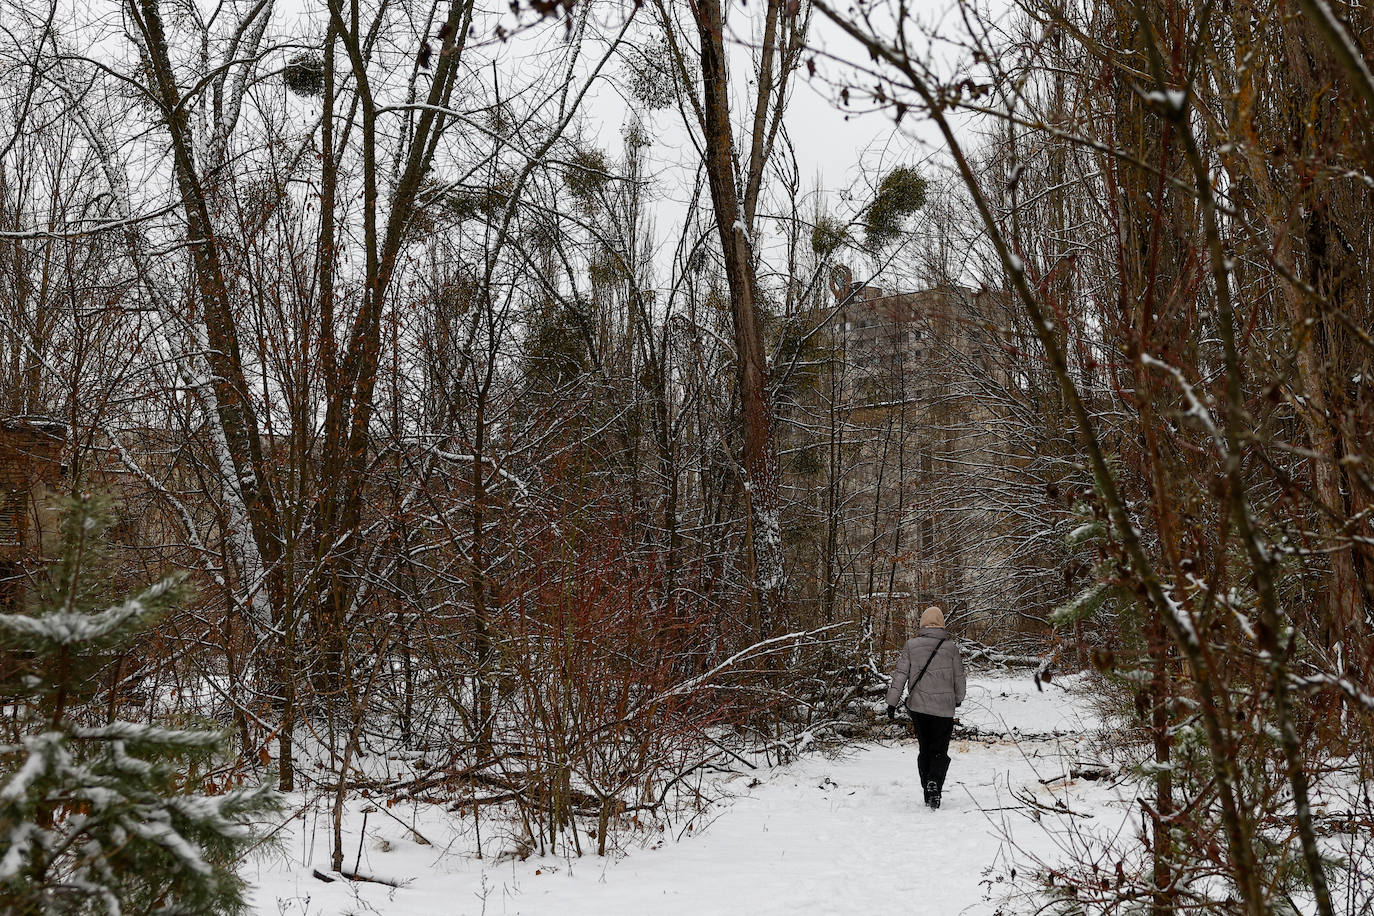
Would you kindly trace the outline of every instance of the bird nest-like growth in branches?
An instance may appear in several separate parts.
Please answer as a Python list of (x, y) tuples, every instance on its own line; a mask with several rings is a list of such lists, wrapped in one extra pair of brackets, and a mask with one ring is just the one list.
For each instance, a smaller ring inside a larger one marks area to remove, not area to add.
[(288, 89), (299, 96), (308, 97), (317, 97), (322, 95), (324, 87), (324, 61), (319, 53), (312, 51), (300, 51), (290, 57), (282, 71), (282, 79)]
[(906, 219), (925, 205), (929, 183), (912, 167), (899, 167), (888, 173), (881, 182), (874, 200), (863, 215), (866, 238), (870, 245), (879, 246), (889, 243), (902, 234)]

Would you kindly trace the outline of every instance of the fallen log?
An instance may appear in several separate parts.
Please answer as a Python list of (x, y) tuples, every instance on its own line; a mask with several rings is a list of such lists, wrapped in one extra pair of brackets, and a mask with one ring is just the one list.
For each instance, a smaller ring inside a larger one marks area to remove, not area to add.
[(374, 883), (396, 888), (404, 887), (405, 883), (397, 880), (368, 875), (359, 872), (342, 870), (328, 874), (316, 869), (312, 869), (312, 876), (325, 883), (333, 883), (340, 878), (351, 881), (369, 883)]

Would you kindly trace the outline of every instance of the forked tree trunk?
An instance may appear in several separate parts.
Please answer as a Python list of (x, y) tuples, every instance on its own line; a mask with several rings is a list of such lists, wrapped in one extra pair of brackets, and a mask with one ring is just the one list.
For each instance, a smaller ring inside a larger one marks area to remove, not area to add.
[(749, 223), (742, 208), (736, 178), (733, 129), (730, 117), (728, 69), (723, 37), (723, 18), (720, 0), (700, 0), (695, 13), (701, 45), (705, 166), (724, 258), (729, 291), (741, 402), (744, 482), (750, 518), (749, 542), (754, 583), (756, 624), (760, 636), (770, 632), (781, 609), (784, 572), (780, 527), (777, 457), (773, 434), (773, 412), (768, 389), (768, 372), (756, 302), (757, 282)]

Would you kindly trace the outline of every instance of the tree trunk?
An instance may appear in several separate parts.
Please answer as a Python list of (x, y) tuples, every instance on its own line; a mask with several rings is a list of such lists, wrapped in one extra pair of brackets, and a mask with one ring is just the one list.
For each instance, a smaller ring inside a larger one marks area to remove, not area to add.
[(730, 299), (742, 416), (744, 484), (750, 517), (749, 544), (753, 571), (756, 624), (760, 637), (770, 633), (781, 610), (784, 573), (780, 527), (777, 459), (773, 434), (773, 413), (768, 390), (768, 371), (756, 302), (756, 277), (749, 226), (740, 204), (735, 168), (733, 131), (729, 109), (729, 85), (720, 0), (701, 0), (695, 11), (701, 45), (705, 166), (724, 258)]

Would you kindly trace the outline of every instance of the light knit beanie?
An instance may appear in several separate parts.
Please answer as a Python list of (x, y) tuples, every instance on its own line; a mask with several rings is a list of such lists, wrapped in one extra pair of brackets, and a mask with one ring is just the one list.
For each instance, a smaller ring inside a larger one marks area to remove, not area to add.
[(943, 611), (939, 606), (933, 605), (926, 608), (922, 614), (920, 620), (920, 628), (945, 628), (945, 621)]

